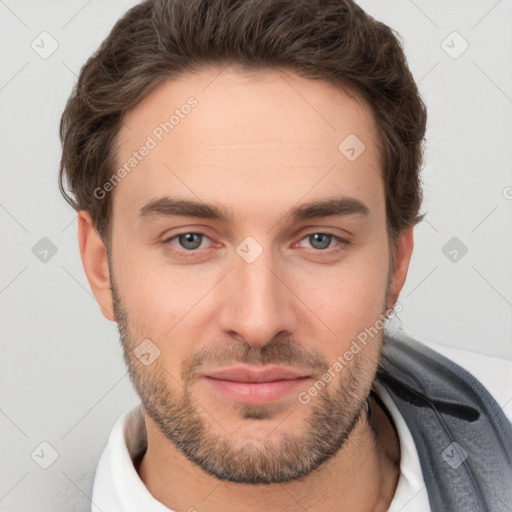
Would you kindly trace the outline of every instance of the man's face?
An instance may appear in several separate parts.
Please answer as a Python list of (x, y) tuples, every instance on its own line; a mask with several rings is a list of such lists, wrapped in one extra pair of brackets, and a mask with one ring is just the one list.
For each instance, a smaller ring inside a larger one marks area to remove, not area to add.
[[(331, 369), (362, 331), (373, 326), (388, 306), (387, 298), (390, 261), (386, 224), (385, 198), (373, 119), (368, 110), (346, 94), (318, 82), (279, 72), (249, 73), (230, 68), (205, 70), (168, 81), (153, 92), (125, 118), (117, 161), (120, 167), (145, 143), (151, 149), (115, 188), (113, 195), (112, 242), (109, 265), (114, 304), (130, 373), (148, 416), (148, 428), (157, 428), (192, 461), (217, 478), (246, 483), (283, 482), (307, 474), (338, 451), (366, 411), (366, 399), (373, 381), (380, 354), (382, 331), (336, 372)], [(159, 124), (168, 121), (177, 108), (179, 120), (167, 134)], [(170, 200), (196, 202), (203, 208), (187, 209), (190, 204), (172, 205)], [(330, 367), (332, 379), (322, 386), (317, 382)], [(311, 204), (331, 200), (327, 208), (303, 209)], [(198, 102), (191, 108), (181, 108), (191, 96)], [(226, 216), (220, 219), (210, 215), (212, 208)], [(302, 392), (311, 397), (308, 403), (297, 398)], [(307, 391), (316, 384), (317, 393)]]

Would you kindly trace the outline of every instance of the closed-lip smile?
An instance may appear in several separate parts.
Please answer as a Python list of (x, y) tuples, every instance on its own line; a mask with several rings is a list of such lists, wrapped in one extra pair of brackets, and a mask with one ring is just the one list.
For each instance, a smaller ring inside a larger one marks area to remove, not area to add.
[(281, 366), (270, 366), (238, 365), (230, 367), (204, 372), (201, 376), (206, 383), (215, 391), (232, 400), (248, 404), (268, 404), (278, 402), (287, 396), (305, 381), (312, 378), (310, 374)]

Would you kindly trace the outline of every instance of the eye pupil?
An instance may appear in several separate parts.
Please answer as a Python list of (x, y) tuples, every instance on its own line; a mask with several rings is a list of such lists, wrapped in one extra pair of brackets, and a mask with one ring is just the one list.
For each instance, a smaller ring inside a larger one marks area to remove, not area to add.
[(312, 246), (316, 249), (324, 249), (328, 247), (329, 247), (331, 240), (331, 236), (329, 235), (324, 234), (320, 233), (317, 233), (313, 235), (310, 235), (310, 241)]
[(202, 239), (202, 235), (195, 233), (186, 233), (178, 237), (179, 242), (182, 247), (189, 250), (196, 249), (201, 245)]

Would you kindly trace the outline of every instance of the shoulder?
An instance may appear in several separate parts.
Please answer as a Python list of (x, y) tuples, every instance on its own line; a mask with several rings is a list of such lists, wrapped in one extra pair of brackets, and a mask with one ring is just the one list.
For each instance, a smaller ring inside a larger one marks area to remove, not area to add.
[(452, 347), (436, 343), (422, 341), (423, 344), (444, 356), (463, 368), (474, 376), (489, 392), (503, 410), (508, 420), (512, 423), (512, 360), (506, 359), (468, 350)]

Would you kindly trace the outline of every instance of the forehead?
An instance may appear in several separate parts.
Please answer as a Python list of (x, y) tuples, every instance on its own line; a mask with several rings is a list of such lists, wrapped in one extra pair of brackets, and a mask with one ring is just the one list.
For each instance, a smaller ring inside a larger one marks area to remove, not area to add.
[(369, 109), (360, 101), (343, 91), (321, 82), (310, 80), (289, 72), (272, 70), (250, 72), (229, 67), (205, 69), (164, 82), (126, 116), (118, 138), (117, 165), (127, 171), (114, 189), (114, 209), (141, 207), (148, 200), (164, 194), (180, 195), (211, 202), (223, 202), (254, 207), (265, 200), (273, 204), (272, 208), (295, 202), (303, 195), (324, 195), (336, 188), (336, 194), (358, 195), (370, 203), (383, 191), (375, 122)]

